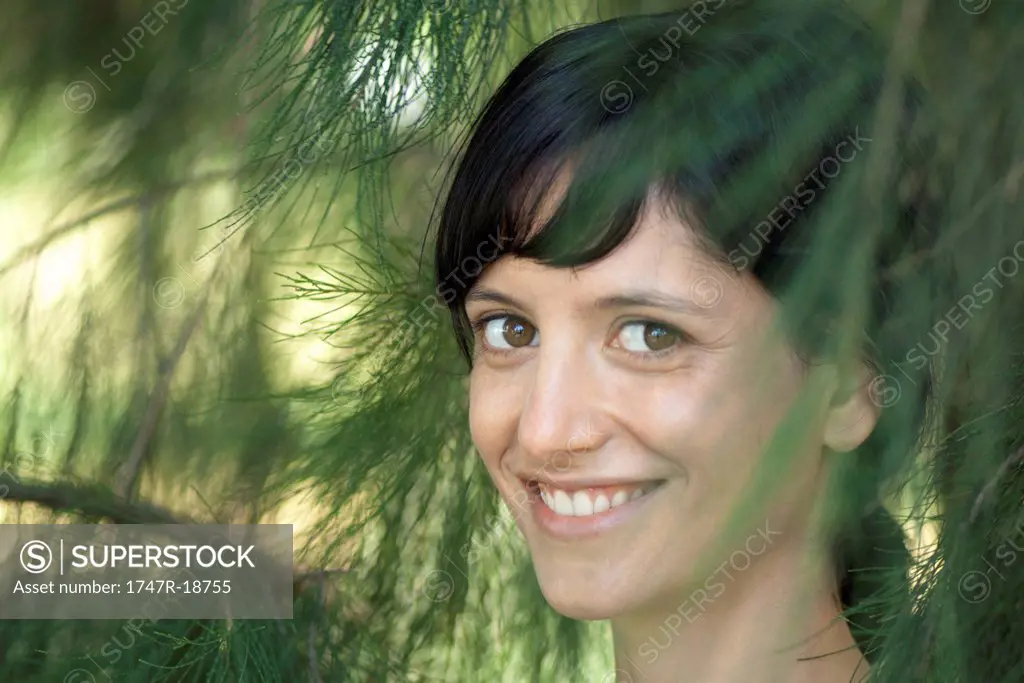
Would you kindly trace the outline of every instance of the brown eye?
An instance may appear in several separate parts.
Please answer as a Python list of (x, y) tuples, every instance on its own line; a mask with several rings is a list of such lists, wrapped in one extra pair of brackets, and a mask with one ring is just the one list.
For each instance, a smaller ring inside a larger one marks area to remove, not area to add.
[(619, 334), (618, 339), (621, 346), (628, 351), (639, 353), (648, 353), (668, 349), (677, 344), (682, 338), (682, 334), (670, 326), (654, 322), (632, 322), (623, 326)]
[(534, 343), (537, 333), (536, 327), (521, 318), (509, 316), (501, 316), (486, 321), (484, 328), (484, 337), (488, 345), (496, 349), (519, 348), (529, 346)]
[(669, 348), (677, 342), (679, 338), (677, 334), (667, 328), (667, 327), (652, 323), (644, 326), (644, 340), (648, 347), (654, 350), (659, 350)]

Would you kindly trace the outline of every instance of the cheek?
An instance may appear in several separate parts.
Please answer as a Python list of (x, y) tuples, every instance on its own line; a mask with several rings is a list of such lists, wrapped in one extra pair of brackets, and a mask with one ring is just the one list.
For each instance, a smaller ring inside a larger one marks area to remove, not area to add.
[(741, 445), (754, 443), (765, 418), (757, 403), (751, 400), (750, 391), (724, 364), (709, 364), (661, 378), (632, 394), (623, 404), (629, 406), (629, 421), (643, 437), (651, 449), (683, 466), (698, 476), (706, 476), (718, 470), (735, 466), (730, 460), (742, 460), (749, 449)]
[(781, 363), (760, 365), (775, 368), (770, 377), (763, 373), (749, 372), (738, 362), (704, 365), (669, 381), (661, 382), (631, 399), (633, 421), (646, 436), (648, 447), (671, 460), (685, 470), (690, 490), (697, 495), (689, 500), (693, 505), (709, 512), (711, 508), (732, 505), (750, 483), (775, 432), (785, 418), (787, 409), (794, 403), (800, 385), (799, 376)]
[(486, 369), (474, 368), (470, 375), (469, 390), (469, 421), (472, 440), (485, 464), (493, 475), (498, 471), (502, 455), (507, 452), (514, 439), (516, 422), (516, 404), (512, 398), (516, 393), (513, 383), (498, 377)]
[(807, 403), (800, 396), (803, 381), (798, 369), (781, 356), (773, 358), (762, 368), (745, 375), (730, 372), (730, 379), (722, 384), (718, 399), (709, 396), (702, 404), (699, 419), (703, 433), (699, 441), (704, 457), (701, 472), (706, 479), (707, 505), (719, 509), (722, 515), (730, 514), (734, 506), (742, 500), (765, 506), (764, 512), (774, 518), (787, 519), (813, 491), (821, 460), (820, 425), (816, 415), (809, 414)]

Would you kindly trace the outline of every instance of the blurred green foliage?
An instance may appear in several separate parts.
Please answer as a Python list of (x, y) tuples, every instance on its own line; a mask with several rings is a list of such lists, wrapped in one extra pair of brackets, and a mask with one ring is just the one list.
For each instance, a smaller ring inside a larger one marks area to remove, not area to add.
[[(297, 534), (295, 619), (289, 622), (158, 622), (134, 631), (119, 622), (0, 621), (0, 680), (22, 683), (61, 681), (506, 681), (601, 680), (611, 667), (606, 629), (558, 618), (542, 601), (520, 541), (475, 457), (466, 427), (463, 367), (442, 317), (421, 337), (389, 343), (393, 328), (433, 292), (425, 246), (452, 151), (485, 98), (521, 55), (552, 32), (577, 23), (680, 6), (669, 0), (595, 3), (528, 0), (70, 0), (57, 10), (32, 0), (7, 0), (0, 14), (0, 472), (0, 523), (182, 520), (293, 523)], [(1024, 169), (1024, 94), (1016, 67), (1024, 63), (1024, 6), (1005, 0), (852, 2), (891, 42), (894, 64), (905, 63), (944, 104), (932, 124), (945, 132), (933, 163), (954, 180), (944, 208), (974, 240), (951, 238), (968, 286), (1022, 236), (1020, 187)], [(1005, 407), (1020, 386), (1022, 286), (1015, 280), (1002, 292), (999, 311), (1018, 312), (973, 324), (961, 349), (984, 344), (992, 362), (960, 370), (953, 351), (949, 434), (986, 452), (925, 461), (930, 473), (904, 492), (911, 527), (945, 514), (949, 529), (928, 531), (943, 560), (920, 571), (943, 590), (1020, 522), (1021, 459), (1007, 459), (1019, 406)], [(1019, 578), (985, 604), (941, 603), (927, 629), (895, 631), (906, 647), (878, 680), (976, 681), (971, 672), (1002, 672), (989, 683), (1022, 680)], [(970, 430), (1002, 410), (995, 442), (969, 442)], [(937, 646), (960, 640), (965, 651), (954, 654)], [(980, 489), (990, 491), (982, 510), (974, 510)], [(990, 653), (1005, 666), (984, 668)]]

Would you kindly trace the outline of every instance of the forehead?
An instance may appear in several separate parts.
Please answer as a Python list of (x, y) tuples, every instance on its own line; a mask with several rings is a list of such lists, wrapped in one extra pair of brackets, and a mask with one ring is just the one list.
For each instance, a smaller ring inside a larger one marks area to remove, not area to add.
[[(689, 212), (685, 202), (669, 196), (659, 182), (653, 181), (648, 188), (642, 212), (628, 240), (632, 239), (642, 232), (641, 248), (657, 243), (671, 243), (680, 248), (684, 254), (701, 249), (709, 250), (698, 232), (698, 223), (691, 217), (685, 216)], [(565, 198), (574, 178), (575, 171), (581, 160), (577, 155), (571, 154), (564, 158), (542, 166), (533, 177), (522, 199), (524, 204), (536, 203), (536, 211), (532, 218), (534, 225), (526, 232), (525, 241), (530, 242), (553, 216)]]
[[(719, 280), (740, 278), (711, 255), (692, 224), (678, 216), (669, 204), (653, 195), (648, 200), (634, 230), (615, 250), (596, 262), (574, 268), (544, 266), (532, 260), (511, 256), (503, 257), (483, 272), (476, 285), (483, 286), (508, 278), (519, 279), (528, 276), (562, 277), (583, 283), (585, 288), (615, 284), (635, 287), (680, 289), (703, 277), (714, 277)], [(553, 200), (547, 198), (538, 225), (551, 213)], [(552, 187), (551, 196), (565, 190), (564, 178), (561, 185)]]

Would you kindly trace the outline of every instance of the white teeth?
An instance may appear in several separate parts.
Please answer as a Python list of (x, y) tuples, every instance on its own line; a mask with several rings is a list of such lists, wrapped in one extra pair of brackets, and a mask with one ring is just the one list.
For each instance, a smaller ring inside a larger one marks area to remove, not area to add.
[(580, 490), (573, 495), (573, 507), (575, 516), (589, 516), (594, 514), (594, 505), (589, 496)]
[(585, 490), (580, 490), (573, 493), (551, 487), (546, 486), (540, 490), (540, 498), (546, 506), (560, 516), (589, 516), (602, 513), (612, 508), (620, 506), (639, 498), (649, 491), (651, 487), (635, 489), (631, 492), (621, 488), (612, 497), (610, 501), (606, 494), (600, 493), (593, 497)]
[(574, 516), (574, 509), (572, 500), (565, 491), (555, 489), (554, 498), (554, 506), (553, 508), (556, 513), (563, 516)]

